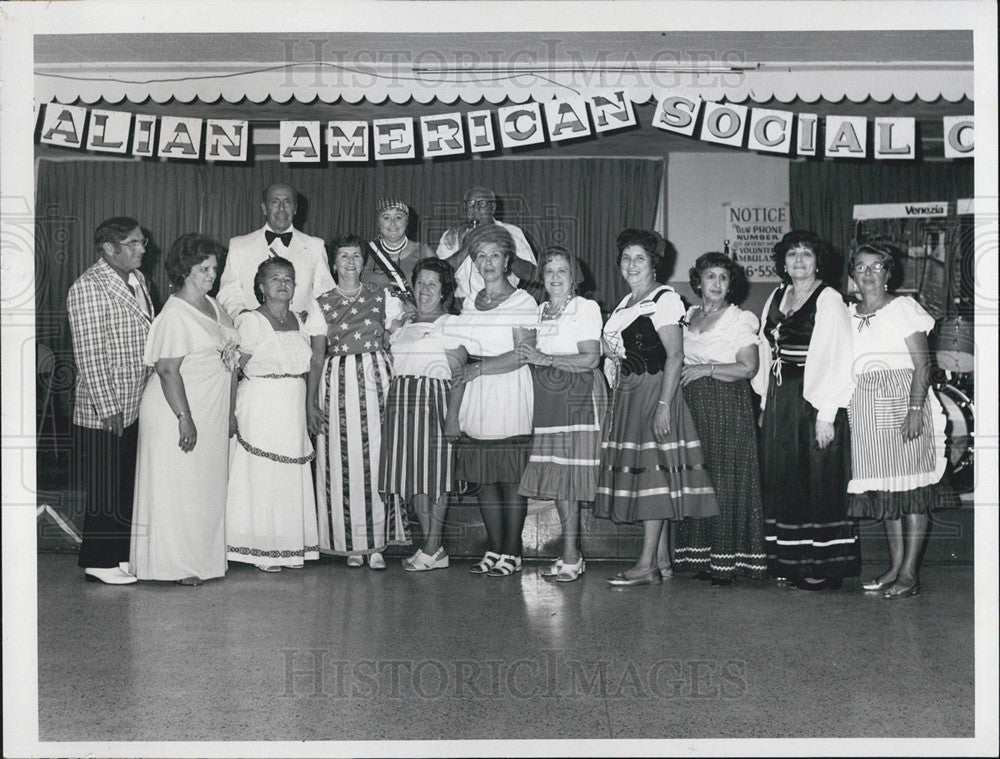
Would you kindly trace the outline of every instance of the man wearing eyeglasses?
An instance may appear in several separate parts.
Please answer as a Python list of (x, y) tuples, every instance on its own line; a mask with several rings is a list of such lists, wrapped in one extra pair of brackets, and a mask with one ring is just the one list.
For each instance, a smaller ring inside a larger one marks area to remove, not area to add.
[(438, 257), (447, 260), (456, 271), (456, 300), (472, 297), (484, 287), (484, 281), (474, 266), (463, 243), (467, 233), (480, 224), (491, 223), (504, 227), (514, 239), (516, 250), (516, 259), (512, 264), (508, 278), (513, 287), (522, 281), (531, 281), (534, 276), (536, 259), (522, 230), (515, 225), (495, 220), (496, 196), (490, 188), (475, 186), (467, 191), (464, 198), (466, 221), (446, 231), (440, 241), (436, 252)]
[(103, 220), (94, 233), (94, 246), (100, 259), (81, 274), (68, 291), (67, 305), (77, 372), (73, 424), (73, 474), (85, 497), (83, 539), (78, 562), (88, 581), (110, 584), (131, 584), (137, 580), (128, 570), (140, 399), (150, 372), (143, 359), (147, 335), (154, 315), (152, 300), (143, 274), (139, 271), (147, 241), (138, 222), (125, 216)]
[(323, 239), (308, 235), (292, 226), (297, 209), (297, 193), (289, 184), (275, 183), (266, 188), (262, 195), (261, 208), (266, 221), (264, 227), (248, 234), (231, 239), (224, 268), (221, 274), (217, 299), (233, 318), (243, 311), (255, 311), (260, 304), (254, 291), (254, 279), (261, 262), (270, 257), (278, 256), (291, 260), (295, 271), (295, 288), (290, 308), (301, 318), (308, 312), (314, 317), (307, 322), (310, 331), (316, 334), (325, 334), (325, 325), (315, 300), (316, 296), (332, 289), (335, 284), (331, 274)]

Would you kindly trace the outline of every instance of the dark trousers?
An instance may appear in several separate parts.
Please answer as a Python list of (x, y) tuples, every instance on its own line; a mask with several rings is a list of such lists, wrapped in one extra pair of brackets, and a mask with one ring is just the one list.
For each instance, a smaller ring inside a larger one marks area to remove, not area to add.
[(121, 438), (110, 432), (73, 425), (73, 482), (83, 493), (85, 507), (82, 544), (77, 565), (86, 568), (110, 568), (129, 560), (138, 431), (138, 421), (125, 428)]

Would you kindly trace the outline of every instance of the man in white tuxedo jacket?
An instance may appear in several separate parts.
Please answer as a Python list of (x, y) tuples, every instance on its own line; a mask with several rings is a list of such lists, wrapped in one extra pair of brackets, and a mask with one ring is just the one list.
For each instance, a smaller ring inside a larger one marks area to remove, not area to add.
[(256, 310), (260, 305), (253, 290), (253, 282), (259, 266), (267, 257), (280, 256), (291, 261), (295, 270), (295, 290), (291, 305), (292, 310), (301, 317), (304, 311), (315, 316), (306, 322), (311, 333), (325, 335), (325, 324), (316, 305), (316, 296), (333, 288), (335, 283), (331, 274), (323, 240), (294, 229), (292, 224), (296, 211), (296, 192), (288, 184), (273, 184), (264, 191), (261, 207), (266, 219), (264, 227), (248, 234), (231, 239), (217, 299), (234, 319), (243, 310)]

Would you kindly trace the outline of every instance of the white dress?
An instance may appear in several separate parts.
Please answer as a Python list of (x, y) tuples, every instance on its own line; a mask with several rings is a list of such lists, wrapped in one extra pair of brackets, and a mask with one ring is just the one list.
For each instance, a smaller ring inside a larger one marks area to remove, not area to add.
[(144, 391), (140, 407), (138, 452), (130, 558), (131, 571), (141, 580), (177, 580), (193, 576), (208, 580), (226, 574), (225, 513), (228, 469), (231, 378), (235, 360), (227, 367), (224, 357), (234, 359), (239, 336), (226, 312), (210, 297), (217, 318), (213, 319), (176, 296), (170, 298), (151, 326), (143, 359), (150, 367), (163, 358), (184, 358), (179, 368), (198, 438), (194, 450), (184, 453), (178, 445), (178, 419), (167, 403), (158, 374), (153, 374)]
[(311, 468), (314, 452), (308, 436), (305, 409), (306, 386), (304, 374), (308, 371), (312, 354), (307, 329), (303, 324), (298, 331), (275, 331), (264, 315), (256, 311), (240, 314), (236, 320), (242, 352), (252, 355), (243, 370), (244, 374), (237, 391), (236, 412), (238, 431), (231, 444), (226, 516), (227, 559), (264, 566), (290, 566), (319, 558), (318, 530)]

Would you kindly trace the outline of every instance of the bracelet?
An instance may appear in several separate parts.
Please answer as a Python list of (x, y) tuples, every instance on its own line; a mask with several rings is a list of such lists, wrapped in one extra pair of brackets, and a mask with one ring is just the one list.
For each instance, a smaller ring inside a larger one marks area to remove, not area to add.
[(714, 371), (715, 365), (716, 364), (713, 363), (709, 364), (710, 368), (710, 377), (714, 377)]
[(658, 400), (658, 404), (663, 405), (669, 405), (669, 403), (665, 401), (661, 400)]
[(923, 406), (922, 404), (920, 405), (909, 405), (907, 406), (908, 410), (919, 411), (923, 410)]
[(190, 417), (192, 412), (188, 411), (183, 411), (176, 414), (178, 420), (186, 416)]

